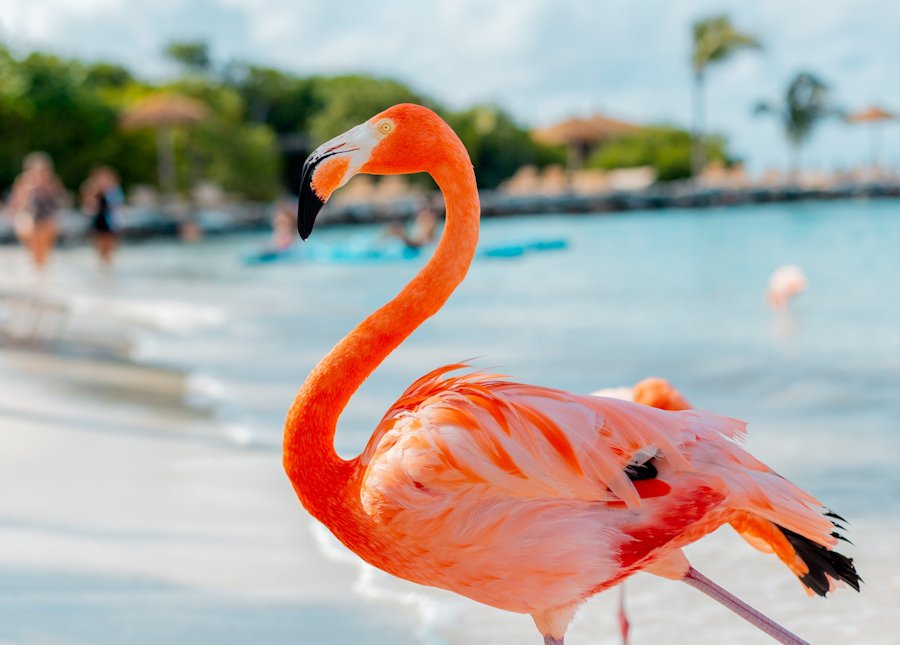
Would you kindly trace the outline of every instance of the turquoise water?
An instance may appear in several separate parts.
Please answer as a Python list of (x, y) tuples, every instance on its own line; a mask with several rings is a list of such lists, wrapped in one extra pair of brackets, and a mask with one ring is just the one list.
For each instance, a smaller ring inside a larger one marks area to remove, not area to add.
[[(449, 303), (398, 349), (360, 390), (341, 419), (337, 449), (347, 456), (359, 453), (382, 414), (411, 381), (436, 366), (471, 358), (474, 366), (508, 374), (512, 379), (582, 392), (631, 384), (651, 374), (671, 380), (694, 405), (749, 421), (750, 449), (775, 469), (807, 489), (851, 521), (850, 535), (866, 586), (862, 597), (843, 590), (824, 605), (809, 602), (789, 575), (745, 545), (735, 546), (718, 535), (699, 544), (692, 558), (709, 561), (726, 583), (777, 600), (789, 625), (806, 622), (804, 635), (841, 634), (844, 642), (891, 642), (889, 610), (900, 597), (896, 541), (900, 508), (900, 294), (900, 201), (806, 203), (588, 216), (551, 215), (484, 221), (481, 242), (487, 246), (542, 238), (567, 239), (569, 248), (508, 259), (479, 258)], [(124, 248), (114, 276), (98, 282), (89, 249), (63, 252), (57, 260), (56, 295), (98, 302), (134, 327), (140, 360), (179, 367), (191, 374), (188, 404), (211, 415), (222, 441), (256, 450), (278, 451), (285, 411), (307, 372), (352, 326), (395, 294), (426, 259), (368, 264), (290, 263), (245, 267), (240, 258), (267, 243), (265, 235), (208, 240), (193, 246), (164, 242)], [(348, 608), (361, 602), (379, 612), (387, 596), (425, 625), (412, 642), (520, 642), (535, 635), (529, 621), (386, 579), (366, 569)], [(645, 635), (666, 641), (665, 620), (652, 621), (666, 611), (721, 625), (709, 635), (725, 637), (733, 619), (668, 588), (648, 576), (634, 582), (633, 606)], [(774, 314), (762, 300), (770, 272), (786, 263), (802, 266), (810, 285), (785, 314)], [(613, 642), (611, 600), (608, 607), (590, 610), (573, 628), (573, 642), (593, 642), (603, 633)], [(361, 245), (380, 234), (377, 226), (316, 230), (308, 245)], [(321, 537), (322, 557), (353, 558)], [(773, 568), (762, 580), (736, 573), (761, 566)], [(260, 642), (265, 642), (266, 624), (258, 625)]]

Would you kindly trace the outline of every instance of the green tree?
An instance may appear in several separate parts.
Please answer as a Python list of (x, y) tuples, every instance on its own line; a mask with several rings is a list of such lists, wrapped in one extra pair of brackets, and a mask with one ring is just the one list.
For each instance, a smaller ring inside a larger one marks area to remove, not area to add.
[(691, 60), (693, 72), (693, 124), (692, 173), (695, 177), (701, 172), (705, 164), (703, 140), (706, 120), (705, 95), (706, 71), (709, 66), (725, 61), (738, 51), (745, 49), (760, 49), (762, 44), (751, 34), (737, 30), (732, 24), (727, 15), (716, 15), (697, 20), (692, 26), (693, 46)]
[(195, 181), (201, 178), (214, 182), (229, 192), (238, 194), (247, 199), (263, 201), (276, 197), (280, 190), (279, 181), (280, 163), (274, 134), (268, 126), (253, 124), (235, 124), (220, 118), (214, 117), (196, 126), (190, 133), (190, 141), (183, 144), (190, 150), (179, 172)]
[(227, 191), (239, 194), (249, 199), (261, 200), (270, 199), (277, 195), (280, 166), (275, 135), (267, 125), (247, 123), (244, 101), (236, 89), (205, 79), (187, 78), (168, 86), (177, 92), (201, 101), (210, 108), (210, 115), (203, 121), (189, 128), (182, 128), (177, 132), (176, 145), (180, 152), (179, 177), (181, 185), (193, 185), (202, 178), (214, 182)]
[(401, 82), (390, 79), (376, 78), (363, 75), (347, 75), (332, 77), (319, 77), (314, 79), (314, 96), (321, 106), (309, 120), (309, 132), (315, 142), (325, 141), (366, 120), (375, 114), (397, 103), (410, 102), (433, 105), (430, 100), (418, 94)]
[(769, 114), (780, 120), (791, 151), (791, 166), (792, 174), (796, 174), (801, 166), (802, 147), (810, 138), (817, 125), (825, 118), (839, 115), (840, 111), (832, 105), (829, 86), (817, 76), (809, 72), (799, 72), (788, 85), (782, 102), (758, 102), (754, 109), (754, 114)]
[(45, 150), (53, 158), (60, 176), (69, 188), (76, 188), (94, 165), (108, 163), (113, 159), (126, 160), (132, 154), (140, 156), (140, 145), (131, 147), (141, 139), (122, 137), (119, 131), (117, 110), (103, 99), (94, 89), (85, 83), (86, 69), (79, 64), (43, 54), (31, 54), (19, 63), (18, 67), (24, 86), (27, 119), (23, 122), (14, 142), (7, 148), (19, 157), (31, 150)]
[(200, 74), (205, 74), (209, 72), (211, 68), (211, 59), (209, 55), (208, 44), (204, 41), (196, 40), (198, 41), (173, 41), (167, 44), (164, 49), (164, 53), (168, 58), (181, 66), (186, 72)]
[(101, 62), (85, 66), (84, 71), (84, 79), (85, 85), (94, 88), (112, 88), (120, 90), (134, 83), (135, 79), (129, 70), (119, 65), (109, 63)]
[(465, 145), (472, 159), (479, 187), (493, 188), (512, 175), (519, 167), (529, 164), (543, 166), (552, 162), (561, 163), (564, 157), (558, 150), (534, 142), (527, 131), (516, 123), (505, 111), (489, 106), (477, 106), (466, 110), (443, 114)]
[(228, 83), (242, 96), (247, 112), (247, 117), (251, 122), (268, 124), (278, 135), (308, 132), (312, 118), (323, 106), (323, 98), (317, 90), (317, 79), (296, 77), (276, 69), (249, 65), (232, 71)]
[(28, 81), (18, 62), (5, 47), (0, 44), (0, 134), (0, 195), (10, 186), (16, 175), (20, 171), (22, 158), (29, 150), (29, 127), (34, 117), (33, 107), (27, 97)]
[(202, 122), (188, 126), (173, 126), (179, 184), (188, 187), (205, 178), (216, 182), (228, 191), (254, 199), (268, 199), (279, 191), (279, 165), (287, 168), (293, 177), (309, 148), (399, 102), (415, 102), (429, 105), (444, 115), (458, 131), (472, 155), (481, 187), (494, 187), (523, 164), (543, 165), (561, 161), (559, 150), (534, 143), (525, 130), (503, 111), (486, 105), (455, 112), (446, 110), (399, 81), (360, 75), (300, 77), (274, 69), (234, 63), (212, 76), (208, 49), (204, 42), (171, 42), (166, 53), (189, 72), (173, 83), (144, 83), (123, 66), (106, 63), (84, 63), (36, 53), (19, 60), (0, 44), (0, 189), (9, 185), (21, 167), (21, 160), (30, 150), (44, 149), (53, 157), (61, 176), (70, 189), (76, 189), (94, 164), (108, 164), (118, 169), (125, 185), (156, 182), (156, 147), (153, 129), (122, 130), (119, 116), (140, 98), (170, 90), (203, 102), (210, 112)]
[[(650, 166), (656, 170), (658, 181), (668, 181), (691, 177), (692, 139), (691, 134), (682, 129), (669, 126), (651, 126), (617, 137), (597, 150), (587, 162), (588, 167), (609, 170), (616, 168)], [(709, 159), (728, 163), (725, 142), (721, 137), (706, 137), (704, 141), (704, 156)]]

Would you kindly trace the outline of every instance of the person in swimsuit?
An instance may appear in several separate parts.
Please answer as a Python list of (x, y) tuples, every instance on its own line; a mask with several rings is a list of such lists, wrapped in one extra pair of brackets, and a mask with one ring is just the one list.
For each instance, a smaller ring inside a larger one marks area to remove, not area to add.
[(296, 202), (285, 200), (278, 204), (273, 217), (272, 224), (273, 231), (270, 248), (276, 252), (283, 252), (288, 250), (292, 246), (297, 235), (297, 223), (296, 215), (297, 207)]
[(28, 249), (35, 265), (39, 270), (46, 266), (57, 237), (57, 214), (66, 197), (65, 189), (54, 171), (52, 161), (45, 152), (33, 152), (26, 156), (23, 165), (23, 171), (14, 181), (6, 211), (15, 218), (14, 228), (19, 241)]
[(91, 217), (91, 231), (94, 244), (102, 263), (107, 267), (111, 266), (114, 254), (117, 248), (121, 226), (120, 213), (124, 198), (116, 172), (108, 167), (102, 166), (94, 169), (81, 188), (82, 210)]
[(438, 219), (433, 209), (427, 206), (419, 211), (415, 219), (412, 232), (408, 233), (404, 225), (400, 223), (395, 223), (389, 226), (387, 233), (388, 236), (397, 238), (401, 240), (408, 249), (420, 249), (434, 241), (436, 234)]

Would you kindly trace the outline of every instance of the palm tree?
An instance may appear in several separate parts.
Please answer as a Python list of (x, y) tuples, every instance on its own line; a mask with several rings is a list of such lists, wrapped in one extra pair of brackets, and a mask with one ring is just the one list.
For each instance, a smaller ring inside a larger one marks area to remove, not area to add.
[(692, 64), (694, 76), (692, 163), (692, 170), (694, 177), (699, 174), (705, 164), (705, 152), (703, 144), (703, 137), (705, 129), (705, 76), (707, 67), (713, 64), (722, 62), (741, 49), (761, 49), (761, 43), (751, 34), (738, 31), (731, 23), (729, 17), (723, 14), (700, 19), (693, 24), (693, 41)]
[(780, 103), (766, 102), (758, 102), (754, 109), (754, 114), (770, 114), (781, 120), (791, 151), (791, 173), (795, 176), (800, 167), (802, 147), (810, 137), (817, 124), (826, 117), (839, 115), (840, 113), (831, 103), (828, 85), (815, 75), (809, 72), (800, 72), (792, 79), (787, 88), (784, 100)]

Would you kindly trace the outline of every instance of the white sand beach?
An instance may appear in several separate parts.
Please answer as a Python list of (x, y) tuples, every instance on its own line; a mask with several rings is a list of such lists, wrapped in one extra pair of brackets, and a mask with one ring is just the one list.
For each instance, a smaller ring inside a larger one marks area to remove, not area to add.
[(0, 551), (0, 643), (364, 643), (373, 632), (393, 643), (413, 643), (414, 622), (393, 611), (384, 613), (378, 605), (352, 601), (359, 567), (328, 560), (318, 549), (305, 516), (283, 474), (278, 451), (241, 449), (203, 436), (203, 420), (188, 412), (147, 406), (84, 404), (70, 385), (11, 372), (7, 352), (0, 352)]

